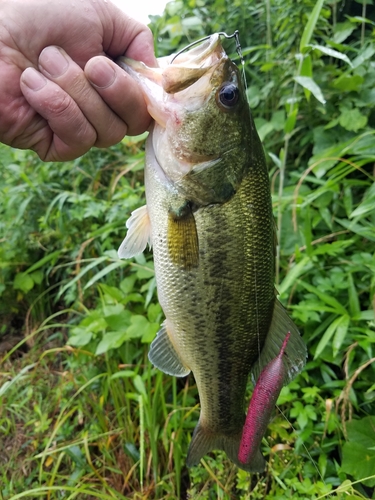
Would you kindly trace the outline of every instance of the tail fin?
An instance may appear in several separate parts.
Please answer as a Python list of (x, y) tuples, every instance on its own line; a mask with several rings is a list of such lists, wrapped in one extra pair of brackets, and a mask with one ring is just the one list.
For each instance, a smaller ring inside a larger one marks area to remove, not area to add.
[(239, 433), (234, 435), (216, 434), (203, 427), (199, 421), (194, 431), (191, 443), (188, 451), (187, 462), (188, 467), (197, 465), (202, 457), (211, 451), (217, 449), (223, 450), (227, 454), (228, 458), (240, 468), (249, 472), (264, 472), (266, 465), (265, 459), (259, 449), (258, 453), (252, 458), (251, 462), (245, 464), (239, 461), (238, 455), (242, 433), (242, 428)]

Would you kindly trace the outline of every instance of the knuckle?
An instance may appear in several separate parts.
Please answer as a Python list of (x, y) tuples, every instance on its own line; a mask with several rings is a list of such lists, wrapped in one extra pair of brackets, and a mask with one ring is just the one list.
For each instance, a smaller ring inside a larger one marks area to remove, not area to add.
[(58, 91), (56, 91), (54, 96), (40, 104), (41, 108), (44, 104), (48, 115), (58, 116), (64, 114), (71, 113), (69, 112), (74, 112), (72, 100), (69, 95)]
[(127, 132), (127, 125), (123, 122), (119, 123), (112, 123), (106, 130), (104, 134), (99, 133), (96, 141), (95, 146), (100, 148), (104, 148), (115, 145), (123, 139)]
[(88, 121), (85, 120), (79, 124), (76, 129), (76, 133), (75, 142), (81, 145), (83, 149), (87, 150), (91, 147), (95, 145), (97, 139), (97, 135), (93, 127)]

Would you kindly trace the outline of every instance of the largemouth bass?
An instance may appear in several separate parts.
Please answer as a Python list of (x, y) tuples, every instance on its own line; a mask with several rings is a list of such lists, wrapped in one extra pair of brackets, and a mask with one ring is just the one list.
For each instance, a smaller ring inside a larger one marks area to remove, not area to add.
[(276, 297), (274, 285), (275, 261), (275, 227), (272, 212), (269, 178), (262, 146), (253, 122), (238, 68), (227, 56), (217, 33), (206, 41), (158, 68), (148, 68), (144, 64), (124, 58), (120, 65), (140, 83), (154, 124), (146, 143), (145, 185), (147, 205), (135, 211), (127, 222), (128, 233), (119, 250), (119, 257), (129, 258), (144, 250), (148, 242), (152, 244), (159, 301), (166, 318), (150, 349), (149, 360), (166, 374), (182, 377), (193, 371), (199, 393), (201, 412), (188, 452), (187, 465), (195, 465), (208, 452), (215, 449), (223, 449), (232, 461), (245, 470), (259, 472), (265, 469), (265, 462), (260, 449), (244, 464), (237, 458), (245, 419), (245, 397), (249, 373), (255, 381), (264, 367), (280, 353), (287, 332), (292, 333), (281, 359), (285, 366), (283, 383), (287, 383), (305, 365), (306, 349), (297, 329)]

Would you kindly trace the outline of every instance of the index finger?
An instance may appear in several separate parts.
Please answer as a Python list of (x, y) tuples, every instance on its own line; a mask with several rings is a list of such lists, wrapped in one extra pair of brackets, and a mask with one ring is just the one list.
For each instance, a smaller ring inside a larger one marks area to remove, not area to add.
[(111, 42), (105, 50), (107, 54), (113, 58), (126, 54), (126, 56), (136, 60), (142, 61), (149, 66), (153, 67), (157, 66), (154, 50), (154, 42), (151, 30), (145, 25), (126, 15), (126, 20), (124, 24), (124, 18), (115, 21), (114, 26), (114, 30)]

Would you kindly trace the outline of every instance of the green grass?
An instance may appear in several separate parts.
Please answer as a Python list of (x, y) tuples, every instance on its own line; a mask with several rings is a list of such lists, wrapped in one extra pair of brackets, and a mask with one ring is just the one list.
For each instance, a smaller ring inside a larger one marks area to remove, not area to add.
[[(106, 150), (94, 150), (73, 162), (42, 164), (33, 153), (0, 146), (0, 500), (23, 498), (68, 499), (122, 498), (133, 499), (275, 499), (374, 498), (375, 476), (374, 296), (375, 292), (375, 228), (374, 131), (375, 123), (373, 5), (363, 6), (369, 19), (358, 18), (363, 8), (356, 2), (319, 2), (320, 16), (313, 0), (210, 1), (188, 0), (172, 2), (164, 16), (154, 19), (153, 28), (160, 55), (173, 52), (187, 42), (213, 32), (239, 29), (244, 54), (249, 98), (270, 165), (275, 219), (280, 220), (279, 293), (306, 339), (310, 358), (301, 375), (283, 390), (261, 447), (269, 465), (264, 475), (250, 475), (237, 469), (220, 451), (208, 454), (199, 466), (187, 470), (185, 462), (189, 442), (199, 415), (197, 392), (193, 377), (177, 380), (154, 369), (147, 360), (148, 348), (163, 318), (157, 301), (151, 253), (131, 261), (119, 261), (116, 251), (125, 233), (125, 222), (131, 211), (144, 203), (143, 173), (144, 137), (127, 138), (120, 144)], [(312, 77), (327, 101), (324, 106), (308, 88), (296, 76)]]
[[(96, 357), (84, 348), (60, 347), (64, 342), (63, 333), (55, 328), (35, 336), (40, 338), (27, 353), (9, 356), (2, 363), (0, 394), (0, 436), (1, 442), (0, 465), (0, 498), (10, 500), (20, 498), (73, 499), (115, 499), (178, 498), (217, 499), (237, 498), (246, 499), (279, 498), (342, 498), (333, 488), (342, 484), (326, 474), (318, 453), (324, 445), (324, 435), (333, 431), (338, 424), (332, 408), (327, 415), (325, 404), (316, 405), (318, 390), (305, 392), (305, 407), (315, 408), (308, 416), (320, 430), (309, 451), (300, 442), (302, 432), (293, 430), (282, 414), (277, 412), (269, 428), (263, 448), (269, 462), (267, 473), (250, 475), (237, 469), (221, 452), (210, 453), (197, 467), (187, 470), (185, 460), (189, 437), (197, 420), (196, 389), (191, 378), (182, 381), (166, 376), (151, 367), (146, 358), (146, 349), (136, 350), (137, 363), (124, 364), (107, 355)], [(281, 409), (288, 413), (296, 430), (302, 413), (290, 411), (298, 382), (293, 382), (280, 397)], [(348, 493), (353, 489), (349, 481), (346, 485)]]

